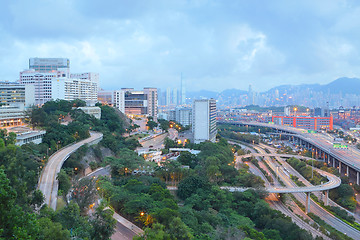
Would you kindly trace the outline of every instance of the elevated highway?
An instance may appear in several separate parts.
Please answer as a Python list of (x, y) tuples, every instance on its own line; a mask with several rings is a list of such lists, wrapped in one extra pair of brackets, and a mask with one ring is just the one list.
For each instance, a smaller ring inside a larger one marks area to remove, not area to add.
[(312, 152), (314, 154), (314, 158), (319, 159), (323, 161), (328, 164), (328, 166), (334, 167), (339, 169), (340, 174), (348, 176), (350, 181), (360, 185), (360, 151), (352, 147), (348, 149), (334, 149), (333, 144), (330, 140), (321, 134), (315, 133), (308, 133), (307, 130), (285, 126), (280, 125), (255, 122), (233, 121), (224, 121), (219, 123), (234, 124), (232, 125), (244, 126), (265, 127), (273, 129), (274, 131), (288, 137), (292, 141), (297, 144), (298, 144)]
[(68, 159), (70, 155), (83, 145), (88, 144), (90, 145), (98, 143), (102, 139), (103, 135), (102, 133), (94, 132), (90, 132), (90, 137), (86, 139), (76, 143), (72, 144), (61, 149), (55, 153), (49, 158), (47, 163), (43, 170), (41, 175), (39, 181), (38, 187), (44, 195), (46, 204), (53, 209), (56, 210), (58, 187), (57, 173), (58, 174), (64, 162)]

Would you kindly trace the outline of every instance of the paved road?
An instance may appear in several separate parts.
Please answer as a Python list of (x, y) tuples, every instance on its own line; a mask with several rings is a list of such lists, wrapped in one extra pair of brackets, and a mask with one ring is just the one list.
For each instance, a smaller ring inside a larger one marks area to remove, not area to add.
[(168, 133), (163, 133), (165, 134), (158, 135), (152, 138), (150, 138), (144, 141), (140, 142), (142, 146), (143, 147), (138, 148), (137, 151), (141, 150), (146, 151), (147, 151), (151, 148), (152, 149), (160, 149), (164, 148), (164, 143), (163, 145), (164, 140), (168, 135)]
[(115, 232), (111, 237), (112, 240), (132, 240), (134, 236), (137, 236), (137, 234), (133, 232), (133, 231), (126, 227), (122, 224), (119, 222), (116, 223)]
[[(270, 193), (294, 193), (313, 192), (329, 190), (338, 187), (341, 183), (341, 179), (338, 177), (334, 175), (324, 171), (317, 169), (315, 169), (318, 173), (326, 177), (329, 181), (326, 183), (319, 185), (313, 186), (297, 187), (299, 186), (285, 187), (266, 187), (266, 190)], [(241, 158), (254, 156), (255, 157), (265, 157), (274, 156), (278, 157), (283, 155), (284, 154), (279, 154), (255, 153), (251, 153), (253, 154), (249, 154), (237, 157), (238, 162)], [(242, 188), (238, 190), (237, 187), (227, 187), (226, 189), (230, 191), (241, 191), (244, 189)], [(278, 172), (283, 172), (281, 171), (277, 171)], [(275, 168), (274, 172), (276, 172)]]
[(88, 138), (79, 142), (59, 150), (54, 154), (50, 157), (46, 165), (43, 170), (39, 180), (39, 188), (44, 195), (46, 204), (53, 209), (56, 210), (57, 197), (58, 187), (58, 181), (56, 178), (58, 173), (59, 173), (62, 166), (66, 159), (74, 152), (83, 145), (102, 139), (103, 135), (102, 133), (92, 132), (90, 138)]
[[(339, 231), (346, 234), (347, 235), (355, 240), (359, 239), (360, 233), (360, 231), (359, 231), (345, 223), (339, 219), (328, 212), (311, 199), (310, 198), (311, 203), (310, 204), (310, 211), (321, 218), (323, 220), (328, 224), (330, 225)], [(289, 187), (296, 187), (296, 185), (290, 178), (290, 177), (285, 174), (281, 171), (279, 171), (279, 176), (284, 183)], [(301, 202), (305, 205), (306, 199), (306, 194), (302, 193), (295, 193), (294, 196)], [(267, 157), (263, 158), (273, 170), (276, 169), (276, 163), (272, 161)], [(265, 153), (263, 152), (265, 151), (258, 147), (254, 147), (259, 151)]]
[(237, 123), (249, 125), (254, 126), (259, 126), (273, 128), (286, 131), (291, 133), (317, 147), (330, 154), (340, 160), (347, 165), (356, 170), (360, 172), (360, 161), (357, 159), (360, 159), (360, 151), (352, 146), (348, 149), (333, 149), (333, 143), (327, 137), (321, 134), (313, 133), (308, 133), (307, 130), (296, 128), (279, 125), (256, 122), (245, 122), (223, 121), (229, 123)]

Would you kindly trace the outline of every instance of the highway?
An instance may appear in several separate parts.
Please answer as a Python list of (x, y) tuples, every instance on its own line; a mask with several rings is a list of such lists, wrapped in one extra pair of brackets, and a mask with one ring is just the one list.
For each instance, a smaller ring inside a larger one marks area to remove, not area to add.
[[(354, 240), (359, 239), (360, 233), (358, 230), (350, 226), (331, 214), (324, 209), (311, 199), (310, 198), (311, 203), (310, 204), (310, 211), (321, 218), (323, 220), (328, 224), (330, 225), (339, 231), (345, 234), (354, 239)], [(297, 187), (295, 183), (291, 180), (289, 176), (285, 175), (283, 171), (279, 171), (279, 176), (284, 183), (289, 187), (293, 187), (295, 188)], [(306, 201), (306, 195), (303, 193), (295, 193), (294, 196), (301, 202), (305, 205)], [(277, 163), (274, 162), (269, 160), (267, 156), (263, 159), (268, 163), (271, 168), (276, 169)], [(254, 147), (261, 152), (264, 152), (264, 150), (258, 147)]]
[(46, 204), (53, 209), (56, 210), (57, 199), (58, 187), (58, 181), (56, 178), (63, 164), (68, 157), (79, 148), (84, 145), (98, 141), (102, 139), (103, 135), (102, 133), (94, 132), (90, 132), (90, 137), (86, 139), (71, 145), (63, 148), (58, 151), (51, 156), (50, 157), (40, 176), (38, 187), (40, 191), (44, 194)]
[[(324, 191), (332, 189), (338, 187), (341, 183), (341, 179), (338, 177), (334, 175), (319, 169), (315, 169), (318, 173), (326, 177), (329, 181), (326, 183), (320, 185), (314, 186), (310, 186), (300, 187), (296, 186), (284, 187), (267, 187), (266, 190), (270, 193), (296, 193), (313, 192)], [(280, 157), (278, 156), (282, 156), (285, 154), (278, 154), (256, 153), (252, 153), (254, 154), (249, 154), (237, 157), (237, 162), (241, 158), (252, 157), (250, 156), (258, 157), (262, 157), (267, 158), (271, 156)], [(228, 187), (229, 192), (230, 191), (237, 191), (237, 187)], [(277, 171), (275, 167), (273, 172), (281, 172), (284, 170), (279, 165), (280, 171)], [(292, 156), (296, 157), (296, 155), (284, 155), (287, 156)], [(260, 149), (262, 148), (258, 148), (256, 149)]]
[[(310, 220), (310, 223), (313, 222), (306, 214), (304, 214), (298, 206), (292, 202), (294, 206), (291, 212), (288, 207), (278, 199), (276, 194), (270, 193), (266, 199), (269, 204), (271, 208), (275, 209), (292, 218), (292, 221), (296, 224), (301, 228), (311, 233), (313, 237), (320, 236), (326, 240), (331, 240), (329, 238), (313, 227), (308, 223), (301, 219), (297, 214), (302, 216), (302, 217)], [(271, 184), (260, 170), (250, 162), (245, 162), (249, 167), (250, 172), (262, 178), (265, 182), (266, 188), (271, 187)], [(281, 186), (277, 180), (262, 162), (263, 161), (258, 161), (260, 167), (266, 171), (274, 180), (274, 185)], [(239, 144), (243, 148), (251, 151), (255, 156), (254, 150), (243, 145)], [(238, 144), (234, 142), (229, 141), (229, 143), (234, 144)], [(240, 160), (244, 155), (238, 157)]]
[(137, 147), (137, 151), (147, 151), (150, 149), (161, 149), (165, 146), (164, 145), (163, 143), (165, 138), (168, 137), (168, 133), (162, 133), (164, 134), (160, 134), (153, 137), (147, 137), (147, 139), (139, 142), (143, 146), (138, 148)]
[(264, 127), (273, 128), (289, 132), (302, 139), (319, 148), (340, 160), (347, 165), (355, 170), (360, 172), (360, 161), (357, 159), (360, 159), (360, 151), (352, 146), (348, 149), (333, 149), (333, 143), (328, 138), (321, 134), (313, 133), (308, 133), (307, 130), (296, 128), (279, 125), (256, 122), (225, 122), (228, 123), (236, 123), (245, 125), (256, 126), (260, 126)]

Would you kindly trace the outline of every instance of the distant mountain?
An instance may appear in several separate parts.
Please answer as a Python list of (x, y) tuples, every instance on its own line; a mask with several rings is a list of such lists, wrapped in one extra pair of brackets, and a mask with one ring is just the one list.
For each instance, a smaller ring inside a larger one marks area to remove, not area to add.
[(248, 93), (248, 91), (236, 89), (227, 89), (223, 91), (219, 94), (222, 96), (236, 96), (246, 94)]
[(323, 86), (323, 91), (330, 91), (330, 93), (338, 93), (342, 92), (342, 94), (360, 94), (360, 79), (358, 78), (348, 78), (344, 77), (342, 78), (336, 79), (336, 80), (328, 84)]
[(273, 92), (277, 89), (280, 93), (286, 91), (289, 93), (293, 91), (299, 90), (303, 90), (307, 89), (318, 92), (322, 92), (326, 93), (328, 92), (332, 94), (337, 94), (341, 92), (343, 94), (360, 94), (360, 79), (358, 78), (352, 78), (342, 77), (344, 78), (339, 78), (329, 83), (324, 85), (316, 84), (312, 84), (290, 85), (281, 85), (273, 88), (265, 92)]
[[(290, 94), (296, 92), (301, 92), (305, 90), (309, 90), (315, 92), (320, 92), (334, 94), (339, 94), (340, 92), (343, 94), (356, 94), (360, 95), (360, 78), (351, 78), (343, 77), (335, 80), (327, 84), (311, 84), (289, 85), (280, 85), (262, 93), (274, 93), (277, 89), (280, 94), (286, 93)], [(226, 89), (225, 91), (219, 92), (203, 90), (194, 92), (188, 92), (186, 96), (193, 99), (206, 98), (214, 98), (219, 100), (223, 103), (227, 103), (234, 102), (233, 98), (237, 98), (242, 95), (248, 94), (248, 91), (236, 89)]]

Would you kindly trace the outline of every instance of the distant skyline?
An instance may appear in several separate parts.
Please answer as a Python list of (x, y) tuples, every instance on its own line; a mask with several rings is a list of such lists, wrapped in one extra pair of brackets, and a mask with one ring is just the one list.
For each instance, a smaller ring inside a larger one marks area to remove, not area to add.
[(180, 75), (182, 71), (187, 91), (202, 90), (219, 91), (232, 88), (247, 90), (250, 83), (255, 91), (264, 91), (279, 85), (286, 84), (319, 83), (326, 84), (340, 77), (360, 77), (360, 2), (343, 0), (335, 1), (326, 0), (282, 1), (210, 1), (205, 0), (183, 1), (151, 1), (147, 0), (131, 1), (112, 0), (106, 1), (67, 0), (61, 1), (39, 0), (35, 1), (3, 0), (0, 6), (0, 80), (16, 81), (20, 71), (28, 68), (28, 60), (32, 57), (62, 57), (70, 59), (71, 72), (98, 72), (100, 76), (100, 87), (110, 90), (125, 87), (143, 88), (149, 86), (163, 88), (180, 88)]

